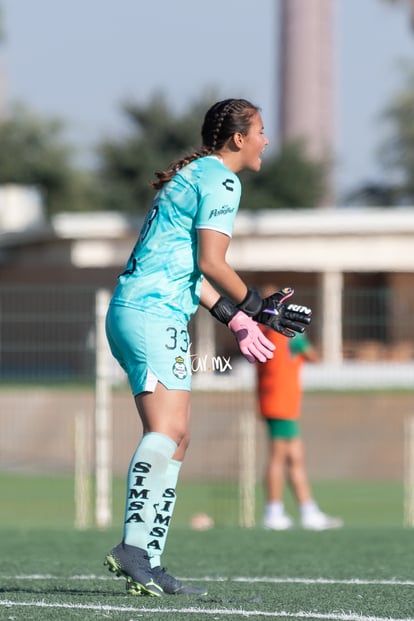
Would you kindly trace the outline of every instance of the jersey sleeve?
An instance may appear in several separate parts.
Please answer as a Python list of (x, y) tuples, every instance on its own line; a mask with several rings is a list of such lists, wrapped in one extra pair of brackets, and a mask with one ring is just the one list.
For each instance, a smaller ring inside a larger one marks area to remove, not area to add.
[(241, 185), (238, 177), (223, 167), (223, 169), (209, 171), (203, 178), (199, 185), (199, 203), (196, 221), (195, 225), (197, 229), (212, 229), (223, 233), (231, 237), (233, 230), (234, 220), (239, 207), (241, 192)]

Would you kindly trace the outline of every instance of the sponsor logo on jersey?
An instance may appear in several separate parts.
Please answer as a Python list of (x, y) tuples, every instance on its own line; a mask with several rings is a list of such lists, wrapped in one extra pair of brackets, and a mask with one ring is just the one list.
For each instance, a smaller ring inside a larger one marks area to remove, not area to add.
[(208, 220), (209, 219), (214, 218), (220, 216), (225, 215), (229, 213), (233, 213), (235, 211), (235, 207), (231, 207), (227, 205), (223, 205), (221, 208), (217, 209), (212, 209), (210, 212)]

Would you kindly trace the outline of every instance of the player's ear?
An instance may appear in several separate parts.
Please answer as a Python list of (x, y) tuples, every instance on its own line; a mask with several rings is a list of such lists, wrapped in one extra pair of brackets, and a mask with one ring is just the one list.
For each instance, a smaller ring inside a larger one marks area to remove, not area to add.
[(241, 132), (237, 132), (233, 134), (233, 141), (236, 147), (240, 149), (242, 147), (244, 140), (244, 136)]

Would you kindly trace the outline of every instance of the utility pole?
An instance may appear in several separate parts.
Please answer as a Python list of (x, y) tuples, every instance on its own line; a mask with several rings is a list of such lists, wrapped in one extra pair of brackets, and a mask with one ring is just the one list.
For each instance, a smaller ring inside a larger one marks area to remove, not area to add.
[(280, 35), (279, 39), (280, 53), (279, 88), (280, 97), (279, 106), (279, 135), (281, 144), (300, 139), (304, 141), (309, 157), (325, 162), (327, 187), (321, 206), (332, 207), (334, 203), (333, 167), (335, 134), (334, 121), (334, 0), (280, 0)]

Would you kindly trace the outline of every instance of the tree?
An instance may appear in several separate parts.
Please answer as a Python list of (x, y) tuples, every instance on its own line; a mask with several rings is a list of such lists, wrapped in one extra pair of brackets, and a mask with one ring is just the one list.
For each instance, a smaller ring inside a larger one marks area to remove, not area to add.
[(414, 0), (383, 0), (386, 2), (390, 4), (397, 4), (399, 5), (408, 4), (410, 8), (410, 15), (411, 27), (414, 28)]
[[(174, 160), (200, 147), (200, 120), (209, 104), (205, 99), (193, 104), (188, 112), (181, 115), (173, 114), (164, 99), (158, 94), (146, 105), (127, 103), (122, 107), (131, 128), (127, 136), (103, 142), (98, 148), (99, 165), (96, 171), (77, 170), (72, 162), (74, 153), (63, 138), (64, 125), (61, 120), (40, 118), (22, 105), (15, 106), (8, 118), (0, 126), (0, 184), (11, 183), (36, 186), (41, 189), (48, 215), (63, 211), (91, 211), (102, 209), (138, 214), (146, 212), (155, 193), (148, 182), (154, 178), (154, 171), (164, 169)], [(323, 193), (323, 168), (307, 159), (300, 143), (283, 146), (280, 154), (268, 156), (265, 160), (260, 175), (244, 175), (242, 207), (250, 208), (305, 207), (316, 206)]]
[[(391, 136), (384, 144), (380, 151), (379, 160), (384, 166), (384, 178), (380, 181), (374, 181), (354, 189), (345, 197), (345, 201), (349, 204), (355, 203), (370, 206), (378, 206), (389, 207), (414, 202), (414, 164), (413, 159), (414, 139), (413, 135), (414, 127), (410, 119), (414, 101), (414, 69), (408, 69), (407, 74), (407, 87), (397, 95), (383, 115), (383, 120), (389, 122), (391, 126)], [(387, 3), (395, 5), (409, 5), (411, 29), (414, 29), (414, 0), (382, 0)], [(391, 180), (392, 173), (397, 173), (399, 181)]]
[(154, 192), (149, 183), (154, 177), (154, 171), (163, 169), (181, 154), (187, 153), (190, 148), (197, 148), (200, 141), (199, 135), (199, 120), (202, 113), (199, 104), (195, 104), (188, 114), (182, 116), (174, 115), (169, 108), (165, 100), (160, 94), (156, 94), (145, 107), (129, 101), (121, 109), (128, 123), (129, 131), (127, 137), (104, 141), (98, 148), (99, 165), (98, 172), (105, 208), (134, 213), (146, 211), (152, 199)]
[(95, 209), (99, 205), (94, 178), (88, 173), (75, 170), (71, 162), (72, 151), (65, 143), (62, 135), (64, 124), (57, 119), (42, 119), (21, 105), (16, 105), (9, 117), (0, 124), (0, 184), (12, 183), (37, 186), (43, 195), (47, 212), (51, 214), (60, 211), (73, 211)]
[[(130, 130), (128, 138), (104, 141), (98, 149), (100, 160), (99, 175), (104, 207), (130, 213), (141, 213), (147, 210), (154, 193), (148, 182), (154, 178), (154, 171), (164, 169), (178, 157), (200, 147), (200, 121), (206, 109), (217, 97), (205, 97), (191, 106), (188, 112), (181, 115), (173, 114), (162, 95), (156, 95), (146, 106), (130, 102), (122, 107), (128, 121)], [(284, 146), (279, 155), (270, 155), (265, 159), (261, 173), (257, 175), (243, 175), (243, 192), (242, 207), (251, 208), (302, 207), (316, 206), (324, 193), (324, 175), (322, 166), (306, 158), (302, 144), (298, 142)]]
[(388, 124), (389, 134), (380, 148), (378, 158), (384, 169), (384, 174), (382, 180), (359, 187), (347, 196), (347, 203), (357, 202), (377, 206), (395, 206), (414, 203), (414, 119), (413, 115), (414, 105), (414, 66), (407, 66), (405, 73), (405, 86), (396, 94), (383, 114), (383, 121)]
[(413, 115), (414, 105), (414, 65), (406, 69), (406, 85), (393, 99), (384, 114), (385, 120), (389, 122), (391, 131), (390, 137), (385, 142), (380, 152), (380, 160), (383, 164), (385, 170), (395, 174), (395, 180), (391, 184), (394, 188), (394, 192), (400, 203), (414, 203), (414, 119)]
[(317, 207), (325, 194), (326, 172), (326, 167), (323, 162), (319, 162), (309, 159), (306, 155), (305, 145), (302, 141), (298, 140), (283, 144), (278, 154), (270, 156), (264, 160), (260, 174), (242, 173), (243, 183), (243, 192), (241, 204), (241, 208), (258, 209), (295, 208), (304, 208)]

